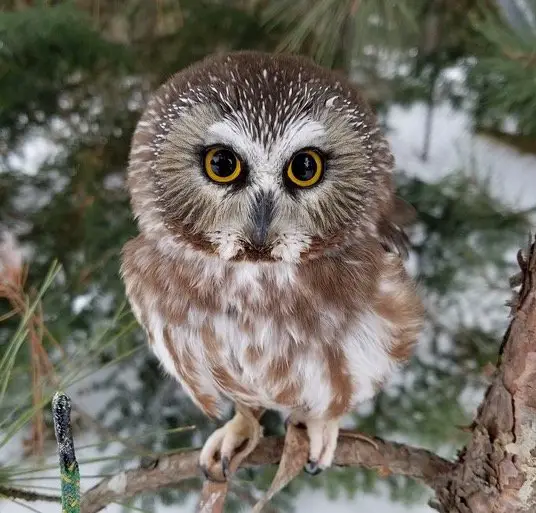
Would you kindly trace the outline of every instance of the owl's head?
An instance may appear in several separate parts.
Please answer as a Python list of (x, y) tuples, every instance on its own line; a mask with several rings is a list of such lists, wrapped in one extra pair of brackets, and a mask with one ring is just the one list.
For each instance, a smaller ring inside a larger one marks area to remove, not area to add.
[(379, 226), (392, 209), (394, 201), (392, 179), (393, 158), (372, 113), (354, 86), (343, 78), (301, 57), (242, 52), (208, 58), (176, 74), (158, 90), (149, 103), (137, 127), (130, 156), (129, 183), (133, 208), (142, 232), (149, 238), (169, 237), (178, 244), (228, 260), (258, 260), (296, 262), (321, 255), (378, 236)]

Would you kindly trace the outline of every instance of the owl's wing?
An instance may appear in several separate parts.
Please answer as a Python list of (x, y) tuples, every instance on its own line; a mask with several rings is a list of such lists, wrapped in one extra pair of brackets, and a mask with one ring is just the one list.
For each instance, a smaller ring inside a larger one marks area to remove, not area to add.
[(379, 227), (379, 232), (382, 245), (389, 252), (395, 253), (403, 258), (407, 258), (410, 244), (409, 238), (403, 228), (412, 223), (416, 217), (416, 211), (413, 206), (398, 197), (395, 197), (393, 208), (389, 217), (384, 218)]

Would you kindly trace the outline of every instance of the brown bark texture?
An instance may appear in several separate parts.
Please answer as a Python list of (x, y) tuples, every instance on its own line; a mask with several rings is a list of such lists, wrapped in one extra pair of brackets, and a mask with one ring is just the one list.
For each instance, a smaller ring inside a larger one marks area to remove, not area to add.
[[(351, 432), (344, 432), (340, 435), (334, 463), (341, 466), (356, 466), (374, 469), (385, 475), (392, 473), (413, 477), (435, 488), (447, 487), (446, 477), (453, 471), (453, 464), (425, 450), (374, 438), (376, 446), (353, 436)], [(142, 493), (154, 492), (167, 487), (172, 487), (185, 480), (201, 476), (198, 466), (199, 450), (194, 450), (161, 457), (151, 469), (141, 468), (130, 470), (105, 479), (84, 494), (82, 498), (81, 513), (96, 513), (113, 502), (123, 502), (127, 499)], [(242, 466), (247, 467), (266, 465), (274, 465), (280, 463), (284, 442), (284, 437), (267, 437), (262, 439), (256, 449), (251, 453)], [(302, 438), (306, 437), (305, 431), (300, 429)]]
[(472, 426), (472, 438), (463, 450), (444, 487), (435, 488), (437, 496), (437, 509), (442, 513), (511, 513), (536, 512), (536, 248), (533, 240), (527, 252), (518, 252), (518, 261), (521, 268), (521, 288), (512, 305), (513, 318), (505, 334), (499, 356), (498, 366)]

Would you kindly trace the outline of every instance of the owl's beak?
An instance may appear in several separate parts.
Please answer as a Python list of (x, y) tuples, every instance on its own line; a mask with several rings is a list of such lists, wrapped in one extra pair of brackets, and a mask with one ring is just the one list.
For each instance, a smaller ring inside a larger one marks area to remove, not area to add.
[(256, 197), (254, 201), (252, 214), (253, 228), (251, 235), (251, 243), (257, 248), (261, 248), (265, 245), (270, 225), (273, 219), (274, 207), (274, 198), (272, 192), (261, 192)]

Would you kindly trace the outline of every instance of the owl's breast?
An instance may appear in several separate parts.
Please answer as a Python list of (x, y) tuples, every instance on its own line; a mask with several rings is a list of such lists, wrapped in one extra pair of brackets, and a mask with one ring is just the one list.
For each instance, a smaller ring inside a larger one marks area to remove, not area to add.
[(185, 268), (150, 273), (151, 283), (147, 278), (140, 254), (140, 265), (127, 268), (125, 274), (128, 295), (135, 315), (147, 332), (150, 346), (167, 371), (179, 380), (196, 403), (209, 415), (219, 415), (223, 398), (257, 407), (301, 413), (310, 418), (339, 417), (360, 402), (370, 398), (401, 361), (407, 359), (421, 321), (415, 293), (399, 261), (392, 257), (385, 257), (384, 267), (376, 282), (359, 288), (357, 277), (353, 282), (341, 271), (323, 275), (313, 272), (305, 279), (289, 266), (268, 267), (252, 264), (241, 266), (239, 272), (208, 272), (202, 269), (195, 275)]
[(344, 330), (344, 319), (329, 309), (305, 317), (296, 312), (289, 297), (285, 297), (286, 305), (274, 304), (270, 309), (253, 296), (245, 297), (233, 294), (231, 289), (218, 310), (203, 307), (192, 300), (185, 302), (185, 310), (181, 316), (175, 316), (175, 322), (165, 321), (168, 316), (155, 310), (150, 311), (146, 323), (151, 348), (169, 373), (179, 380), (199, 406), (208, 413), (215, 415), (222, 406), (220, 400), (225, 398), (251, 406), (289, 412), (301, 411), (306, 416), (337, 416), (349, 408), (355, 395), (355, 388), (352, 377), (341, 363), (344, 351), (336, 336)]
[[(149, 322), (153, 334), (151, 348), (169, 372), (177, 378), (204, 409), (219, 408), (219, 398), (225, 398), (251, 406), (286, 411), (302, 410), (321, 413), (330, 409), (332, 398), (329, 373), (337, 367), (337, 356), (329, 346), (325, 346), (312, 339), (307, 340), (299, 335), (299, 329), (293, 320), (276, 316), (253, 314), (230, 309), (220, 312), (201, 312), (192, 304), (183, 323), (179, 325), (167, 326), (157, 318)], [(347, 395), (351, 393), (350, 377), (340, 379), (345, 382)], [(158, 331), (160, 326), (162, 335)]]
[(302, 417), (337, 417), (349, 411), (353, 406), (373, 396), (379, 386), (395, 368), (396, 361), (391, 354), (392, 335), (389, 324), (380, 315), (369, 309), (349, 317), (337, 313), (332, 306), (318, 312), (303, 326), (300, 316), (290, 311), (243, 308), (244, 304), (228, 302), (222, 311), (200, 310), (198, 306), (190, 304), (182, 322), (175, 325), (166, 325), (158, 319), (151, 323), (155, 334), (161, 325), (163, 334), (154, 336), (152, 348), (169, 372), (178, 378), (204, 410), (217, 409), (222, 398), (252, 406), (288, 412), (299, 412)]

